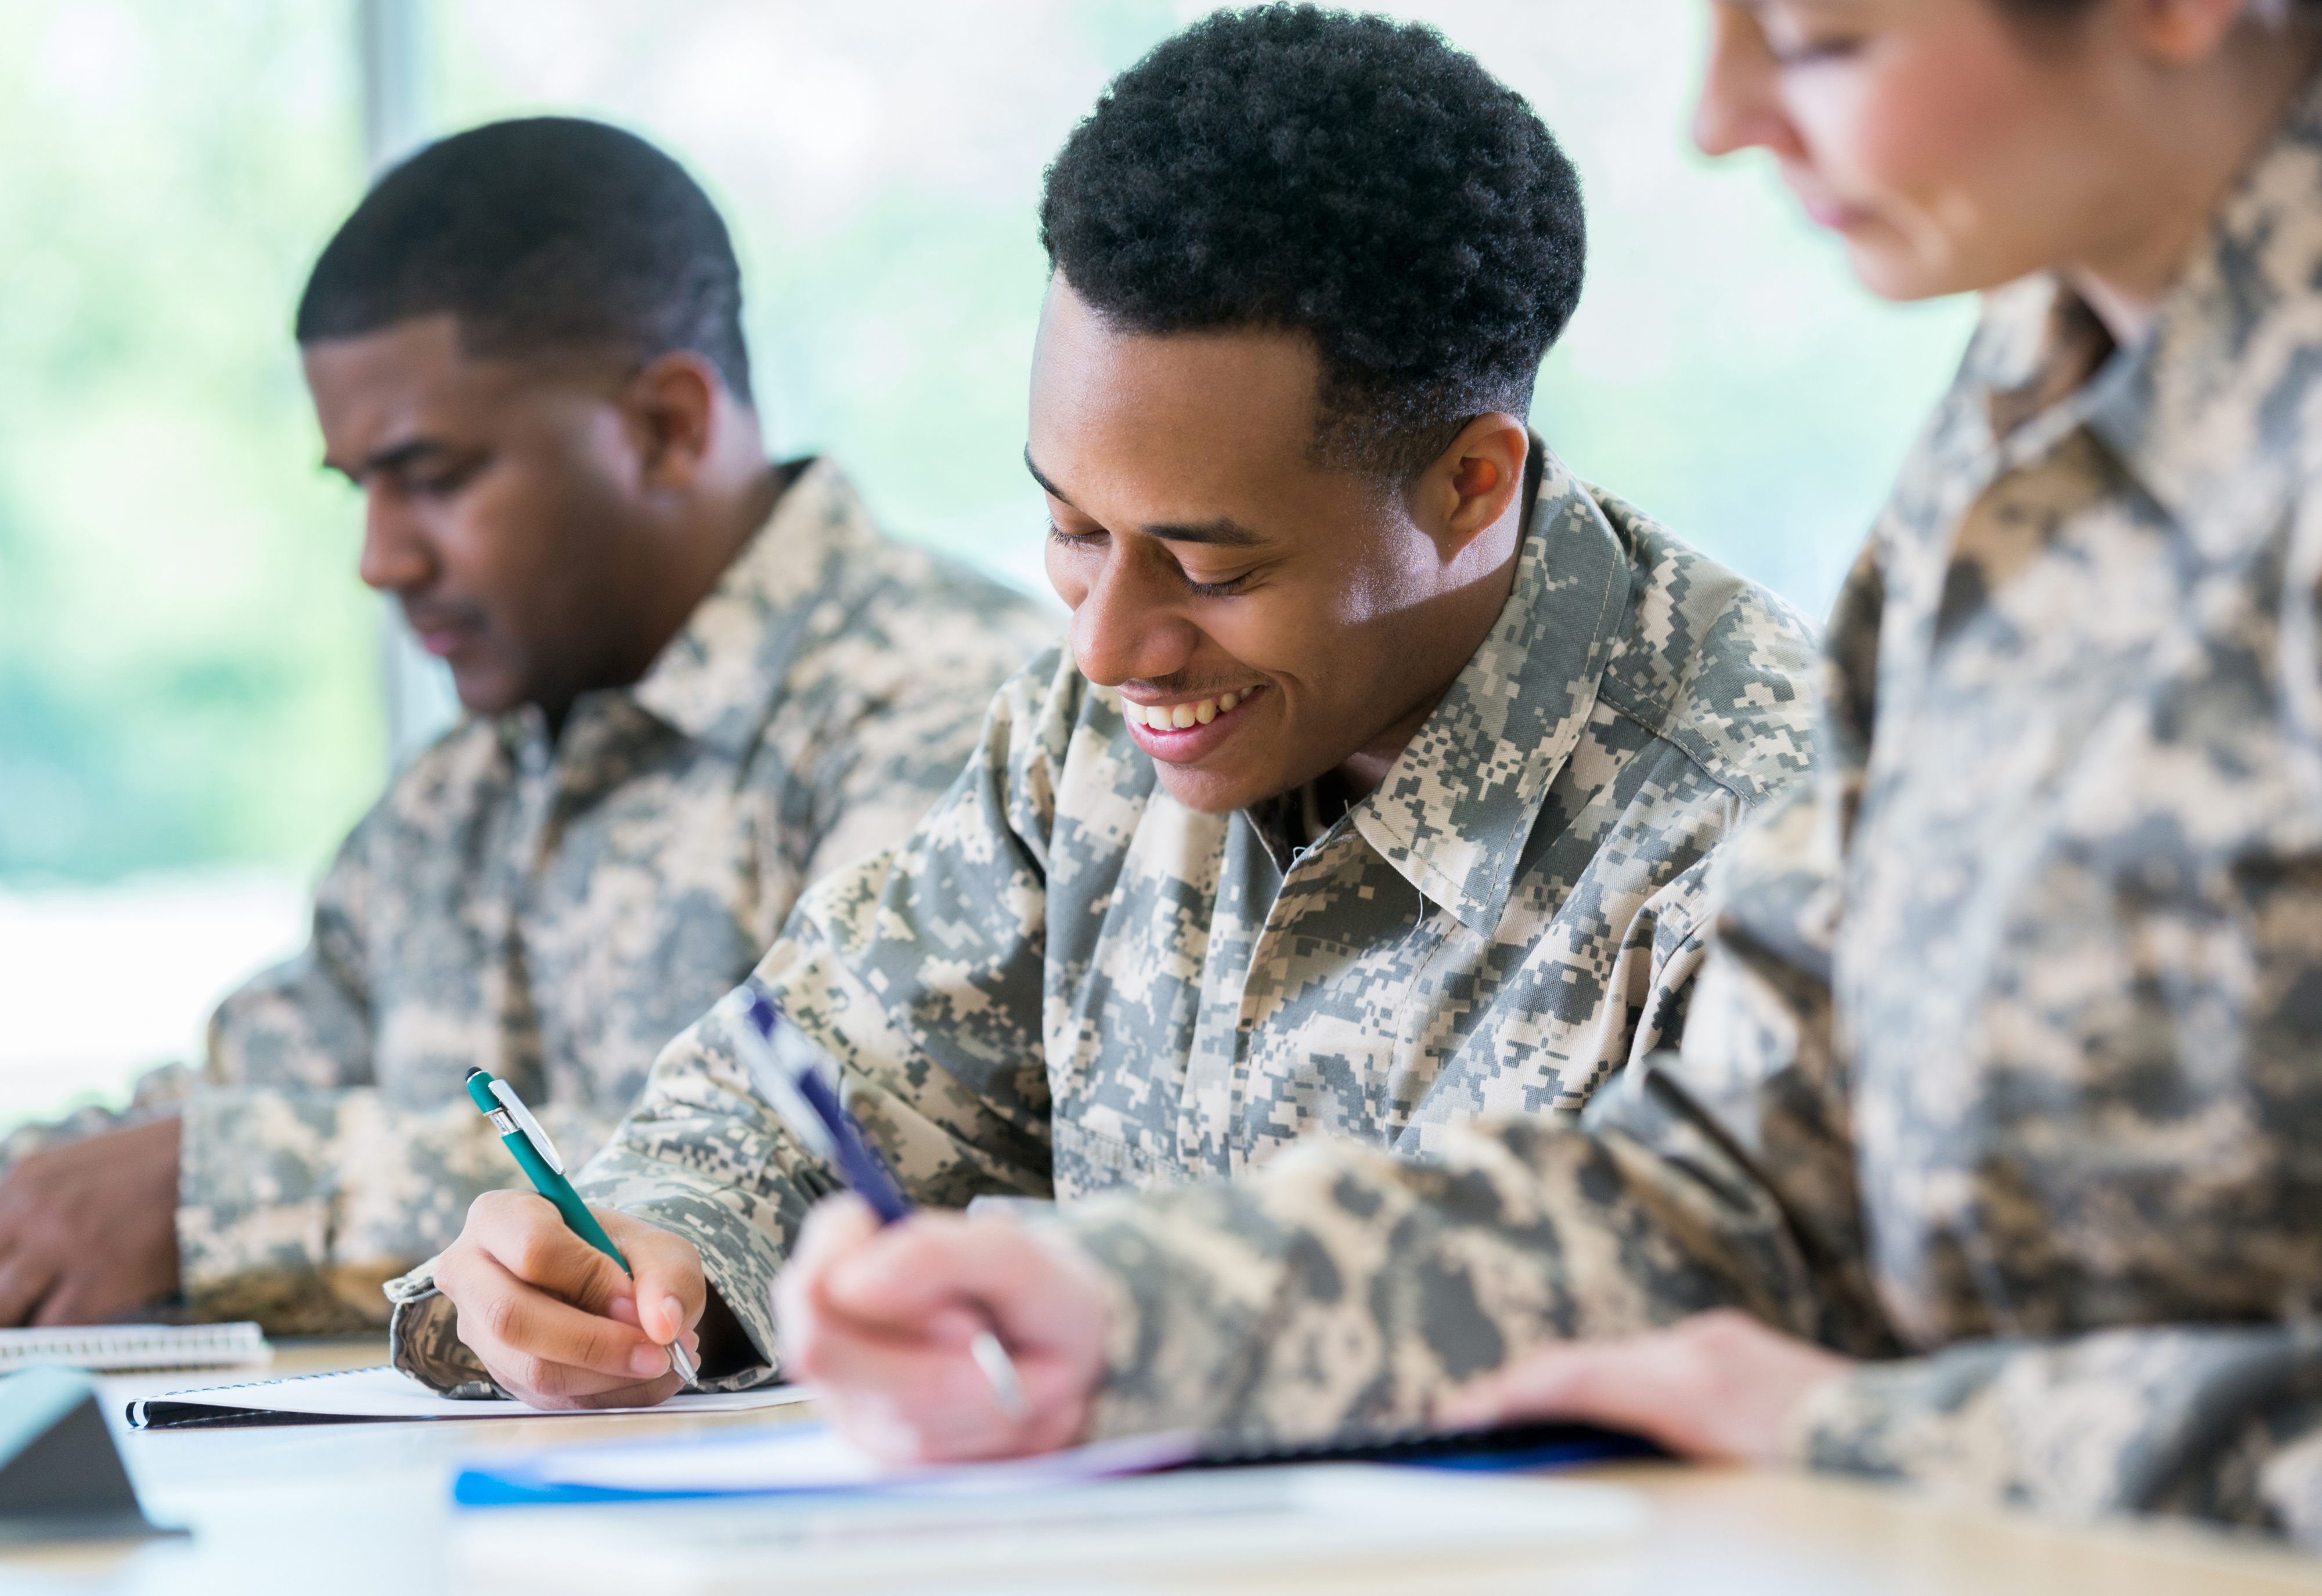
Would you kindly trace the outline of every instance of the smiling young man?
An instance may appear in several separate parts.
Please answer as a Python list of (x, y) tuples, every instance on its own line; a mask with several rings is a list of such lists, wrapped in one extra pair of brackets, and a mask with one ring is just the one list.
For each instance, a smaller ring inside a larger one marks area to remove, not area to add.
[[(1000, 693), (969, 771), (902, 846), (810, 892), (758, 971), (790, 1019), (778, 1039), (829, 1067), (915, 1197), (949, 1206), (988, 1193), (1056, 1199), (1241, 1173), (1326, 1132), (1413, 1153), (1472, 1115), (1568, 1110), (1677, 1025), (1700, 946), (1705, 857), (1743, 814), (1807, 769), (1809, 631), (1788, 609), (1571, 476), (1523, 425), (1537, 368), (1577, 299), (1584, 236), (1576, 176), (1524, 102), (1426, 29), (1284, 6), (1201, 22), (1117, 81), (1048, 173), (1042, 232), (1055, 269), (1034, 355), (1027, 464), (1048, 497), (1050, 578), (1074, 611), (1069, 643)], [(704, 1373), (729, 1382), (764, 1378), (775, 1346), (767, 1289), (828, 1172), (784, 1131), (736, 1054), (725, 1011), (707, 1016), (662, 1056), (640, 1108), (580, 1181), (637, 1271), (633, 1282), (571, 1236), (546, 1203), (511, 1192), (480, 1200), (456, 1245), (397, 1290), (397, 1361), (437, 1385), (565, 1406), (657, 1400), (677, 1388), (660, 1344), (701, 1328)]]
[(654, 1055), (687, 1020), (752, 968), (809, 880), (900, 838), (960, 769), (993, 689), (1056, 633), (1037, 605), (880, 537), (847, 482), (829, 462), (769, 463), (753, 404), (736, 258), (714, 207), (677, 163), (628, 133), (578, 120), (500, 123), (442, 141), (382, 179), (323, 251), (298, 311), (297, 333), (330, 465), (365, 493), (361, 579), (398, 600), (425, 649), (447, 661), (469, 718), (415, 760), (353, 833), (318, 889), (312, 947), (225, 999), (213, 1021), (206, 1074), (174, 1114), (23, 1157), (0, 1186), (0, 1324), (102, 1319), (180, 1289), (197, 1314), (257, 1317), (279, 1328), (347, 1327), (383, 1317), (379, 1285), (443, 1246), (473, 1198), (515, 1173), (461, 1087), (471, 1064), (512, 1080), (572, 1154), (595, 1148), (637, 1096)]

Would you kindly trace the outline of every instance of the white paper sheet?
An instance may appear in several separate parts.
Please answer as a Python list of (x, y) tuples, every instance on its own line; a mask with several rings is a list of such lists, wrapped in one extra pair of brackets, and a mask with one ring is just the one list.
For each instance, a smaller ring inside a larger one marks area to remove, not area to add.
[(1360, 1464), (1339, 1464), (1173, 1474), (1048, 1486), (1006, 1495), (818, 1494), (731, 1501), (550, 1508), (462, 1514), (454, 1536), (455, 1564), (483, 1589), (553, 1588), (567, 1596), (708, 1593), (778, 1588), (786, 1592), (858, 1593), (873, 1589), (1136, 1591), (1220, 1574), (1239, 1586), (1275, 1569), (1298, 1572), (1297, 1588), (1329, 1590), (1328, 1573), (1362, 1575), (1367, 1589), (1437, 1589), (1448, 1561), (1473, 1573), (1489, 1559), (1498, 1567), (1490, 1589), (1541, 1590), (1574, 1553), (1647, 1532), (1649, 1509), (1633, 1491), (1595, 1483)]
[[(222, 1417), (234, 1410), (355, 1419), (476, 1419), (498, 1418), (554, 1418), (568, 1410), (539, 1410), (512, 1400), (457, 1400), (442, 1397), (389, 1366), (325, 1374), (175, 1391), (129, 1403), (131, 1423), (137, 1427), (163, 1427), (184, 1407), (215, 1409)], [(574, 1417), (615, 1412), (724, 1412), (764, 1409), (806, 1400), (809, 1393), (802, 1387), (783, 1385), (736, 1393), (682, 1392), (654, 1407), (570, 1410)]]
[(967, 1494), (1015, 1491), (1155, 1470), (1190, 1461), (1199, 1449), (1192, 1433), (1134, 1436), (1102, 1442), (1027, 1459), (959, 1466), (911, 1469), (882, 1464), (823, 1425), (786, 1425), (780, 1427), (663, 1442), (631, 1442), (563, 1448), (514, 1459), (496, 1457), (488, 1467), (495, 1475), (524, 1485), (549, 1489), (579, 1487), (643, 1493), (692, 1495), (831, 1491), (870, 1486), (922, 1493)]

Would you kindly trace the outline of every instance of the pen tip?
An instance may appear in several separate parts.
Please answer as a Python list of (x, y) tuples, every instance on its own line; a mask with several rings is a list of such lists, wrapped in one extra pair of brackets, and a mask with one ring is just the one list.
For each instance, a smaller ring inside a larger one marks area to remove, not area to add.
[(471, 1081), (477, 1076), (485, 1072), (480, 1066), (471, 1066), (466, 1072), (463, 1080)]

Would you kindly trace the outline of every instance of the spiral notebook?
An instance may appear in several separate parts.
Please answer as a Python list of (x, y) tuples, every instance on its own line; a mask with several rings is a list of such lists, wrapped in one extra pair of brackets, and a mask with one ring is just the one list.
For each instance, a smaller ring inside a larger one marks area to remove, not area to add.
[(382, 1366), (256, 1382), (176, 1391), (129, 1401), (125, 1409), (131, 1427), (139, 1429), (268, 1427), (310, 1424), (586, 1417), (621, 1413), (729, 1412), (772, 1408), (806, 1400), (802, 1388), (774, 1384), (737, 1392), (684, 1391), (654, 1407), (543, 1411), (508, 1399), (459, 1400), (440, 1396), (392, 1367)]
[(100, 1373), (268, 1366), (274, 1354), (256, 1322), (184, 1325), (136, 1324), (51, 1328), (0, 1329), (0, 1375), (41, 1364), (58, 1365)]

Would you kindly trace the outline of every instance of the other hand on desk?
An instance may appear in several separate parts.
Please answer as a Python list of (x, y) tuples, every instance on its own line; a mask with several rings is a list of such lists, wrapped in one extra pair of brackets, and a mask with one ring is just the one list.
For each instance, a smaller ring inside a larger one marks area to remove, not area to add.
[(1647, 1436), (1678, 1455), (1709, 1461), (1769, 1462), (1779, 1459), (1787, 1419), (1806, 1394), (1853, 1370), (1851, 1361), (1780, 1332), (1738, 1310), (1699, 1313), (1659, 1330), (1616, 1340), (1563, 1343), (1536, 1349), (1456, 1392), (1437, 1409), (1435, 1419), (1448, 1428), (1475, 1428), (1533, 1420), (1581, 1420)]
[(592, 1206), (590, 1210), (635, 1271), (634, 1279), (569, 1228), (553, 1204), (531, 1192), (487, 1192), (471, 1206), (461, 1236), (435, 1263), (434, 1283), (458, 1311), (458, 1334), (502, 1388), (535, 1408), (574, 1409), (651, 1405), (664, 1400), (683, 1385), (671, 1365), (666, 1344), (682, 1332), (689, 1350), (699, 1350), (698, 1326), (707, 1304), (707, 1285), (699, 1253), (690, 1243), (633, 1217)]
[(21, 1159), (0, 1182), (0, 1326), (66, 1326), (106, 1321), (168, 1294), (179, 1283), (176, 1224), (181, 1126), (171, 1117), (43, 1149)]
[[(1061, 1241), (1051, 1241), (1010, 1219), (924, 1211), (886, 1227), (859, 1198), (828, 1199), (810, 1215), (773, 1292), (785, 1374), (815, 1384), (830, 1419), (855, 1443), (890, 1461), (919, 1463), (1022, 1455), (1073, 1445), (1086, 1432), (1103, 1363), (1110, 1309), (1092, 1266)], [(1009, 1415), (969, 1349), (977, 1334), (994, 1329), (1015, 1362), (1027, 1400), (1021, 1416)]]

